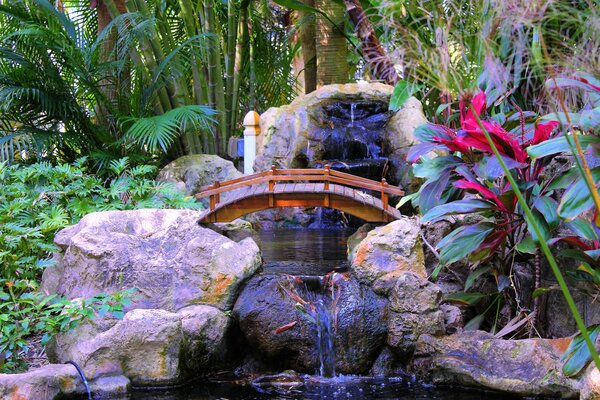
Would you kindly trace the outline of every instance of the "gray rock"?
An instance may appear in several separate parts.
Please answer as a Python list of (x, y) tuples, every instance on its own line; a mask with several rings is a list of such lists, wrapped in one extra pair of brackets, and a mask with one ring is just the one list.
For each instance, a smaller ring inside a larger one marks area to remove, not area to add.
[[(274, 164), (284, 168), (300, 168), (311, 167), (320, 161), (325, 154), (324, 143), (327, 139), (322, 135), (328, 131), (323, 129), (322, 108), (337, 101), (360, 102), (379, 102), (388, 103), (394, 87), (378, 83), (356, 83), (358, 84), (327, 85), (309, 94), (297, 97), (291, 104), (276, 108), (271, 108), (261, 115), (260, 120), (261, 133), (257, 139), (257, 158), (255, 164), (255, 171), (263, 171), (268, 169)], [(390, 159), (394, 165), (395, 178), (398, 183), (406, 186), (411, 180), (410, 167), (406, 164), (405, 157), (411, 145), (415, 143), (414, 132), (416, 127), (426, 122), (420, 102), (412, 97), (405, 104), (401, 110), (390, 116), (385, 128), (383, 140), (389, 145)]]
[(229, 310), (233, 304), (242, 283), (260, 267), (261, 261), (259, 248), (252, 239), (247, 238), (237, 243), (211, 230), (198, 225), (196, 212), (188, 210), (166, 210), (145, 209), (132, 211), (113, 211), (88, 214), (76, 225), (61, 230), (54, 238), (59, 251), (55, 256), (57, 263), (44, 271), (41, 288), (44, 292), (63, 295), (70, 299), (79, 298), (88, 298), (100, 293), (111, 293), (130, 288), (137, 289), (131, 305), (126, 309), (143, 308), (152, 308), (176, 311), (187, 306), (201, 303), (214, 305), (223, 310)]
[(212, 185), (216, 181), (222, 182), (243, 176), (243, 174), (237, 170), (232, 162), (223, 159), (215, 155), (202, 154), (198, 155), (189, 155), (181, 157), (171, 162), (160, 171), (157, 178), (158, 181), (174, 183), (179, 188), (187, 194), (192, 195), (200, 192), (203, 186)]
[(444, 320), (445, 330), (447, 334), (451, 334), (462, 331), (464, 327), (464, 316), (461, 309), (456, 306), (448, 304), (443, 304), (439, 306), (441, 310), (444, 314)]
[(85, 392), (85, 388), (74, 366), (70, 365), (64, 365), (50, 364), (40, 368), (23, 373), (17, 374), (0, 374), (0, 398), (5, 399), (37, 399), (42, 400), (51, 399), (55, 399), (62, 395), (81, 393)]
[(89, 379), (95, 379), (106, 376), (126, 376), (135, 386), (156, 386), (176, 384), (185, 380), (199, 372), (215, 370), (224, 364), (226, 352), (226, 336), (229, 326), (229, 318), (222, 312), (211, 306), (202, 305), (184, 308), (177, 313), (153, 309), (136, 309), (128, 312), (122, 320), (113, 322), (109, 329), (103, 330), (107, 326), (100, 326), (93, 321), (83, 325), (70, 332), (57, 335), (48, 346), (48, 356), (51, 361), (58, 362), (74, 361), (82, 368)]
[(433, 337), (429, 335), (422, 335), (417, 342), (412, 365), (413, 372), (437, 384), (452, 384), (478, 386), (522, 396), (546, 396), (568, 398), (576, 398), (582, 383), (578, 380), (570, 379), (562, 375), (560, 358), (571, 339), (550, 340), (546, 339), (502, 340), (482, 332), (464, 332), (455, 335), (440, 337)]
[[(304, 278), (307, 286), (312, 288), (306, 292), (302, 290), (302, 284), (281, 275), (258, 275), (249, 280), (234, 306), (233, 315), (250, 346), (258, 357), (268, 361), (270, 365), (281, 370), (288, 368), (303, 372), (313, 373), (319, 369), (319, 358), (317, 350), (317, 330), (314, 322), (309, 321), (305, 313), (296, 310), (297, 298), (288, 295), (282, 287), (289, 288), (300, 297), (313, 304), (320, 299), (333, 308), (335, 359), (336, 373), (357, 374), (367, 372), (385, 342), (386, 327), (382, 322), (385, 317), (384, 302), (368, 288), (346, 274), (334, 274), (331, 279), (335, 296), (334, 307), (326, 293), (322, 293), (320, 277)], [(277, 329), (295, 323), (292, 328), (276, 333)]]
[[(0, 398), (10, 400), (52, 400), (75, 396), (79, 397), (88, 393), (75, 367), (69, 364), (49, 364), (42, 367), (19, 374), (0, 374)], [(121, 397), (129, 390), (130, 382), (125, 376), (104, 376), (97, 379), (88, 379), (90, 390), (96, 399)]]
[(351, 271), (361, 282), (371, 284), (376, 280), (386, 275), (390, 277), (397, 276), (405, 272), (412, 272), (422, 277), (426, 276), (423, 251), (420, 236), (420, 229), (414, 218), (404, 217), (389, 224), (370, 231), (365, 238), (355, 248), (354, 252), (350, 255)]
[(414, 349), (415, 344), (421, 334), (443, 335), (445, 331), (444, 322), (444, 313), (440, 309), (440, 304), (442, 293), (439, 287), (423, 278), (411, 272), (405, 272), (398, 277), (394, 286), (389, 295), (390, 305), (389, 303), (388, 331), (387, 344), (400, 356), (410, 355)]
[(260, 236), (256, 230), (255, 230), (250, 222), (241, 219), (237, 219), (231, 222), (208, 224), (204, 224), (205, 227), (211, 229), (220, 234), (236, 242), (239, 242), (247, 238), (251, 238), (256, 243), (260, 246)]

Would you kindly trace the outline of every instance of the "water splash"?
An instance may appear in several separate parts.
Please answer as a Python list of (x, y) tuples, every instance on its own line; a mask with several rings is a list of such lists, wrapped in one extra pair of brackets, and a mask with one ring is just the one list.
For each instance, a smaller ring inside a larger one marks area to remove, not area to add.
[(324, 276), (316, 277), (307, 277), (289, 276), (289, 286), (281, 288), (298, 304), (297, 310), (309, 321), (315, 326), (317, 351), (319, 358), (319, 375), (323, 377), (335, 377), (335, 329), (337, 322), (337, 300), (340, 294), (338, 287), (335, 283), (336, 277), (341, 274), (332, 272)]
[(355, 116), (356, 103), (352, 103), (350, 104), (351, 116), (351, 125), (353, 128), (354, 124)]

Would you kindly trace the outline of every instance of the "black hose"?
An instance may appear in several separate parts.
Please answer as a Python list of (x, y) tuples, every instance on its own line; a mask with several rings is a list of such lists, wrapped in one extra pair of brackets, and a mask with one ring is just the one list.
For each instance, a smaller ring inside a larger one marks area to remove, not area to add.
[(73, 361), (67, 361), (66, 364), (70, 364), (74, 366), (82, 380), (87, 392), (88, 398), (88, 400), (93, 400), (89, 386), (88, 382), (85, 376), (83, 371), (78, 364)]

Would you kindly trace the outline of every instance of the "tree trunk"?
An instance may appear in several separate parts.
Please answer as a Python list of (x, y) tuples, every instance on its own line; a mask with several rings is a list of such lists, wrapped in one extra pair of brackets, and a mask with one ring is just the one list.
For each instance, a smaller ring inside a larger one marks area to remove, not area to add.
[[(104, 79), (101, 83), (105, 96), (116, 109), (120, 109), (120, 104), (116, 104), (119, 100), (119, 85), (121, 80), (129, 78), (129, 71), (124, 70), (119, 76), (113, 76), (108, 79)], [(109, 10), (106, 0), (97, 0), (99, 1), (89, 3), (91, 7), (95, 7), (97, 12), (98, 28), (97, 35), (99, 36), (111, 22), (113, 18)], [(109, 62), (117, 39), (117, 31), (113, 29), (103, 42), (101, 46), (100, 59), (101, 62)], [(118, 130), (116, 126), (116, 122), (111, 112), (103, 107), (98, 106), (96, 110), (99, 120), (115, 134)], [(125, 4), (125, 0), (113, 0), (113, 4), (120, 14), (127, 12)]]
[[(308, 94), (317, 89), (317, 68), (316, 45), (316, 19), (314, 13), (298, 12), (301, 21), (300, 32), (301, 51), (303, 62), (304, 93)], [(309, 6), (314, 7), (315, 0), (303, 0), (303, 3)]]
[(355, 32), (361, 43), (363, 56), (368, 65), (373, 77), (390, 85), (394, 85), (398, 82), (399, 77), (392, 62), (381, 45), (371, 23), (358, 0), (344, 0), (347, 12), (355, 28)]
[(320, 87), (324, 85), (336, 83), (344, 83), (348, 82), (349, 68), (347, 60), (348, 49), (348, 45), (343, 33), (346, 10), (344, 6), (332, 0), (315, 0), (315, 7), (325, 13), (334, 24), (333, 24), (322, 15), (318, 14), (316, 18), (316, 33), (317, 37), (316, 44), (317, 66), (317, 85)]

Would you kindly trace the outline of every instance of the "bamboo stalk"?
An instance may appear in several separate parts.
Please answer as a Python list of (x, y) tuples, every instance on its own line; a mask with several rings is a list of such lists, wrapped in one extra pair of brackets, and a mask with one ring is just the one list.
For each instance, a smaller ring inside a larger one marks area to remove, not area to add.
[(226, 84), (225, 97), (226, 95), (226, 128), (227, 136), (231, 136), (234, 128), (233, 123), (233, 104), (234, 96), (233, 92), (234, 80), (234, 72), (235, 64), (238, 21), (236, 19), (235, 0), (228, 0), (227, 17), (227, 41), (225, 62), (226, 76), (225, 80)]
[(235, 58), (233, 87), (232, 91), (231, 114), (233, 130), (237, 125), (239, 95), (243, 63), (248, 45), (248, 26), (247, 22), (248, 18), (248, 12), (249, 0), (243, 0), (240, 5), (240, 14), (238, 32), (241, 35), (237, 42)]
[(218, 113), (218, 123), (216, 135), (215, 134), (217, 154), (226, 154), (227, 139), (226, 122), (226, 112), (225, 98), (223, 86), (223, 74), (220, 56), (220, 49), (215, 19), (214, 0), (210, 0), (209, 7), (205, 7), (207, 25), (208, 31), (213, 33), (210, 40), (213, 45), (208, 47), (209, 55), (209, 85), (213, 90), (215, 107)]

